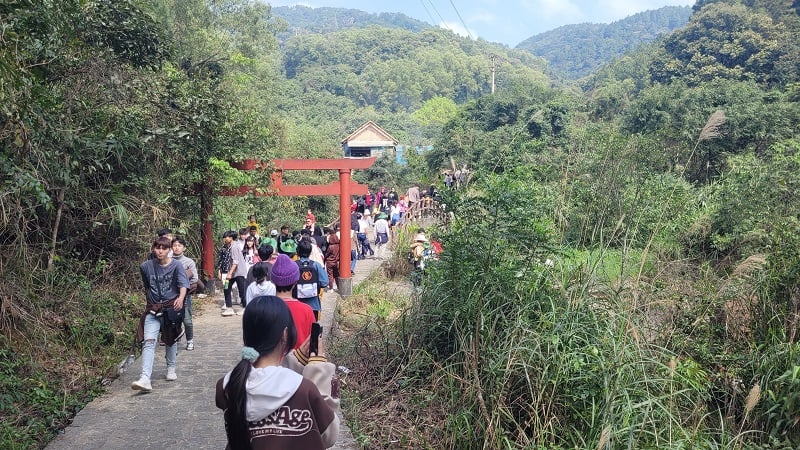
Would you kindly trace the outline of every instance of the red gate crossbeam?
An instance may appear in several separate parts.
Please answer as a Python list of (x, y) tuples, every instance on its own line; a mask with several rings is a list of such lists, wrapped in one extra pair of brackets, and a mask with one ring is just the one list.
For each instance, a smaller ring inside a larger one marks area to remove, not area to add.
[[(340, 242), (340, 278), (349, 280), (351, 276), (350, 266), (351, 250), (351, 242), (345, 230), (350, 230), (350, 203), (352, 195), (368, 193), (368, 187), (351, 180), (351, 171), (358, 169), (369, 169), (377, 158), (318, 159), (273, 159), (271, 167), (274, 171), (271, 177), (271, 185), (265, 189), (248, 186), (224, 189), (219, 195), (226, 196), (239, 196), (251, 193), (257, 196), (307, 196), (338, 195), (340, 202), (340, 224), (342, 238)], [(284, 185), (282, 176), (283, 170), (338, 170), (339, 180), (326, 185)], [(211, 223), (208, 219), (212, 210), (211, 201), (204, 201), (203, 218), (203, 257), (202, 266), (207, 276), (213, 274), (213, 240), (211, 236)], [(240, 170), (269, 170), (270, 166), (260, 161), (249, 160), (230, 164)]]
[[(338, 180), (325, 185), (283, 185), (281, 179), (279, 183), (276, 176), (278, 174), (273, 174), (273, 181), (270, 187), (266, 189), (261, 189), (251, 186), (243, 186), (236, 188), (228, 188), (221, 190), (218, 195), (223, 196), (243, 196), (251, 193), (256, 196), (318, 196), (339, 195), (341, 191), (341, 184)], [(354, 181), (350, 181), (349, 186), (350, 195), (364, 195), (368, 193), (368, 186)]]
[(333, 170), (348, 169), (352, 170), (361, 169), (368, 169), (373, 165), (376, 159), (374, 156), (370, 158), (356, 158), (322, 159), (279, 159), (273, 160), (274, 168), (278, 170)]
[[(275, 170), (271, 176), (271, 184), (267, 189), (262, 189), (251, 186), (241, 186), (237, 188), (225, 188), (218, 195), (223, 196), (242, 196), (252, 193), (256, 196), (317, 196), (338, 195), (342, 193), (340, 180), (324, 185), (284, 185), (282, 175), (283, 170), (319, 170), (366, 169), (372, 166), (376, 158), (353, 158), (351, 159), (277, 159), (272, 161), (272, 166)], [(246, 171), (264, 169), (268, 167), (266, 163), (250, 160), (230, 164), (235, 168)], [(350, 180), (348, 188), (350, 195), (366, 195), (369, 187)]]

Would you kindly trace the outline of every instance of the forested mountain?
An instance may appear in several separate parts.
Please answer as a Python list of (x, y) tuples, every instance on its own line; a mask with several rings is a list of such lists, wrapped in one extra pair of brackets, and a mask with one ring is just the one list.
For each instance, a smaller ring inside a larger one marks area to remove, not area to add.
[(544, 73), (544, 61), (525, 52), (486, 42), (467, 39), (442, 29), (432, 28), (417, 32), (402, 29), (372, 26), (367, 28), (346, 30), (323, 34), (306, 34), (289, 38), (281, 48), (286, 92), (277, 106), (296, 121), (314, 125), (316, 132), (334, 127), (320, 143), (327, 143), (327, 148), (335, 148), (338, 141), (369, 118), (389, 128), (393, 135), (404, 140), (405, 144), (429, 144), (434, 139), (426, 122), (413, 114), (432, 101), (436, 103), (445, 100), (453, 105), (462, 104), (489, 94), (492, 88), (490, 66), (493, 57), (496, 61), (496, 92), (506, 94), (550, 91), (551, 80)]
[(642, 12), (609, 24), (598, 24), (588, 23), (563, 26), (531, 37), (518, 44), (516, 48), (528, 51), (547, 60), (550, 68), (555, 74), (576, 80), (587, 75), (597, 68), (617, 57), (636, 48), (641, 44), (653, 41), (686, 24), (692, 12), (690, 7), (667, 6), (656, 10)]
[(400, 13), (370, 13), (354, 9), (326, 7), (312, 8), (300, 5), (275, 7), (271, 10), (275, 16), (284, 19), (288, 25), (288, 31), (277, 34), (282, 40), (291, 36), (311, 33), (320, 34), (355, 28), (364, 28), (370, 26), (378, 26), (390, 28), (399, 28), (414, 31), (421, 31), (433, 26)]

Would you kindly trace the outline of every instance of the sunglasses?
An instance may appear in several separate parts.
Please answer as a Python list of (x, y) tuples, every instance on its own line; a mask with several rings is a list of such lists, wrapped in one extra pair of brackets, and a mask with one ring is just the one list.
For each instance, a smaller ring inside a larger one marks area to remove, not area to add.
[(171, 247), (166, 245), (156, 245), (155, 248), (158, 249), (167, 250), (171, 249)]

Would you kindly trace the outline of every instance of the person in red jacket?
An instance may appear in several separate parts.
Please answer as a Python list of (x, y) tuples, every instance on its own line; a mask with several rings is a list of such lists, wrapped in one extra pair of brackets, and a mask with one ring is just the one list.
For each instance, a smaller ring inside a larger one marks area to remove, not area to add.
[(295, 326), (297, 327), (297, 340), (296, 347), (303, 343), (310, 334), (311, 324), (316, 321), (313, 311), (310, 306), (294, 298), (292, 294), (293, 290), (299, 279), (300, 274), (298, 264), (286, 255), (280, 254), (277, 258), (271, 269), (271, 281), (276, 287), (277, 296), (283, 299), (291, 311)]
[[(216, 383), (215, 405), (224, 411), (225, 427), (229, 449), (304, 449), (314, 450), (332, 447), (338, 438), (339, 420), (336, 413), (339, 407), (338, 384), (334, 379), (335, 366), (326, 359), (321, 338), (317, 354), (309, 353), (309, 338), (292, 353), (291, 348), (296, 347), (297, 331), (289, 309), (283, 300), (275, 296), (261, 296), (248, 303), (242, 319), (243, 342), (242, 358), (233, 369)], [(278, 259), (288, 258), (282, 255)]]

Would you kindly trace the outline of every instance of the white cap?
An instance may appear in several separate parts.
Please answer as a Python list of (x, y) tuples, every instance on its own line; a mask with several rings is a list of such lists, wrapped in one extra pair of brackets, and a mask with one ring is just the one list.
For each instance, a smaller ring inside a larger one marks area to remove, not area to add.
[(276, 236), (278, 235), (278, 231), (276, 229), (272, 229), (274, 230), (271, 230), (270, 235), (272, 236)]

